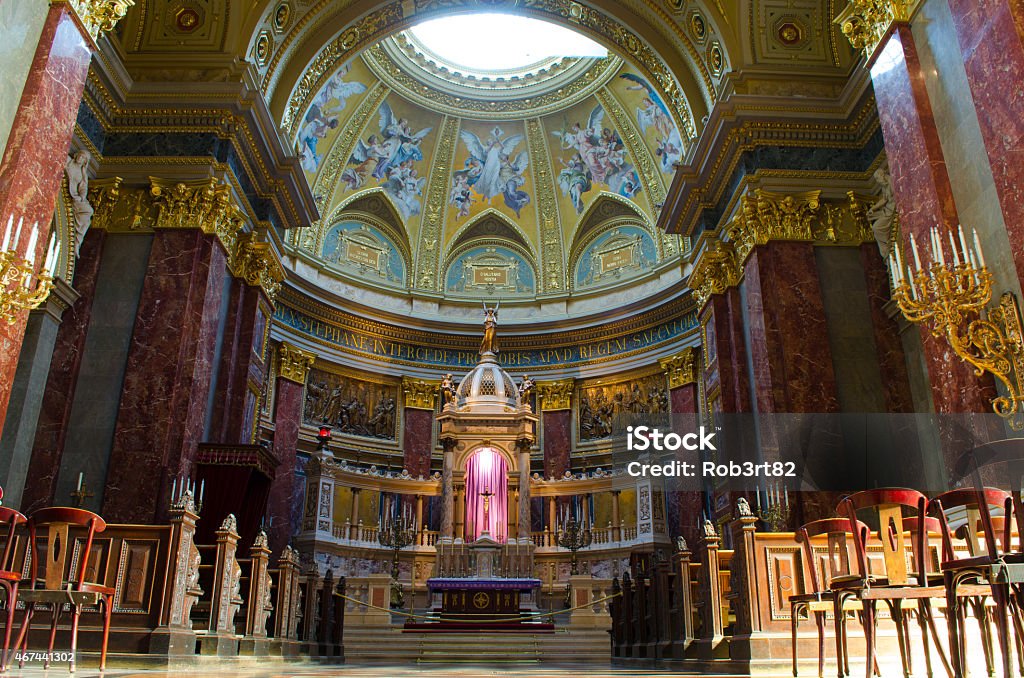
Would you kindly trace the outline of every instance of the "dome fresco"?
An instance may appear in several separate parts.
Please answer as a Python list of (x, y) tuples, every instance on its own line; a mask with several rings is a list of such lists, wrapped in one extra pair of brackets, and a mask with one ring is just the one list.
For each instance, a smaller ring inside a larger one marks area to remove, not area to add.
[[(678, 235), (655, 234), (653, 226), (684, 144), (669, 112), (649, 82), (618, 57), (566, 57), (492, 75), (458, 73), (433, 54), (425, 55), (415, 39), (399, 33), (340, 65), (311, 100), (293, 143), (324, 220), (295, 237), (296, 243), (324, 273), (360, 284), (428, 293), (452, 299), (501, 298), (512, 302), (625, 284), (677, 258), (682, 249)], [(401, 249), (378, 226), (348, 208), (372, 190), (384, 198), (394, 219), (388, 224), (409, 246)], [(602, 242), (628, 234), (636, 240), (617, 255), (598, 254)], [(622, 214), (603, 223), (595, 206), (610, 198), (623, 202)], [(343, 234), (364, 235), (361, 244)]]

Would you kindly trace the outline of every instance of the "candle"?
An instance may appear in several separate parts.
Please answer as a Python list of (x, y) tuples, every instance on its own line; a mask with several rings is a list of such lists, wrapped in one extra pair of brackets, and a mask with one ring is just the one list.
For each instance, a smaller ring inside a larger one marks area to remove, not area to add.
[(20, 217), (15, 233), (13, 241), (13, 249), (17, 250), (18, 245), (20, 242), (20, 236), (23, 223), (23, 217)]
[(756, 492), (756, 503), (758, 511), (760, 513), (762, 509), (761, 494), (761, 492), (759, 488)]
[(952, 232), (949, 232), (948, 235), (949, 240), (954, 259), (954, 266), (960, 266), (960, 259), (958, 251), (955, 244)]
[(784, 488), (784, 492), (785, 508), (789, 510), (789, 507), (788, 488)]
[(81, 491), (83, 480), (84, 473), (80, 471), (78, 478), (77, 487), (77, 491)]
[(922, 269), (921, 264), (919, 256), (919, 252), (917, 247), (915, 238), (913, 234), (911, 234), (910, 239), (911, 244), (915, 262), (915, 268), (918, 272)]
[(893, 252), (897, 266), (899, 277), (899, 281), (902, 282), (905, 276), (904, 265), (899, 245), (894, 243)]
[(175, 499), (176, 492), (177, 486), (177, 478), (175, 477), (172, 482), (172, 488), (171, 497), (172, 503)]
[(30, 267), (34, 264), (36, 255), (35, 251), (38, 238), (38, 226), (37, 223), (33, 226), (30, 236), (27, 249), (27, 262)]
[(10, 243), (13, 224), (13, 213), (9, 218), (6, 228), (4, 237), (2, 247), (0, 247), (0, 251), (8, 251)]
[(962, 224), (958, 225), (958, 238), (961, 246), (961, 250), (963, 254), (965, 264), (969, 263), (969, 251), (967, 247)]
[(205, 485), (205, 480), (204, 478), (201, 482), (199, 496), (198, 501), (199, 499), (199, 503), (202, 503)]
[(973, 232), (973, 238), (976, 252), (980, 266), (983, 268), (986, 266), (976, 228)]
[(935, 227), (934, 234), (934, 238), (938, 262), (941, 266), (945, 266), (943, 247), (941, 237), (938, 228), (939, 227)]

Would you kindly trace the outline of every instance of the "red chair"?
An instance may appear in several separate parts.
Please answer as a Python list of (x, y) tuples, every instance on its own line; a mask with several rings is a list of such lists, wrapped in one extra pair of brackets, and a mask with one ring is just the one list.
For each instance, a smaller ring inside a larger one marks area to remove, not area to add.
[[(103, 631), (100, 664), (100, 671), (105, 669), (114, 588), (85, 581), (85, 575), (95, 534), (105, 530), (106, 524), (100, 516), (83, 509), (63, 507), (53, 507), (34, 511), (28, 519), (31, 561), (29, 581), (31, 588), (21, 592), (20, 596), (26, 605), (26, 612), (15, 647), (26, 651), (31, 619), (38, 604), (49, 604), (52, 614), (48, 652), (52, 654), (58, 622), (65, 604), (70, 604), (72, 612), (70, 670), (74, 671), (79, 621), (83, 606), (103, 606)], [(77, 570), (72, 574), (67, 556), (73, 550), (68, 548), (71, 526), (83, 527), (87, 532), (84, 544), (78, 554)], [(37, 539), (40, 528), (47, 528), (46, 549), (40, 550)], [(36, 576), (40, 558), (44, 561), (44, 575), (41, 579)], [(48, 668), (49, 658), (44, 661), (44, 668)]]
[[(1006, 559), (1005, 546), (1011, 544), (1013, 522), (1007, 518), (1012, 514), (1014, 501), (1010, 493), (994, 488), (967, 488), (949, 491), (932, 499), (930, 509), (943, 524), (943, 559), (941, 564), (946, 592), (949, 636), (955, 676), (960, 677), (966, 674), (966, 653), (964, 647), (964, 615), (959, 603), (963, 598), (980, 599), (990, 596), (995, 604), (995, 621), (1002, 658), (1003, 675), (1011, 676), (1013, 651), (1010, 646), (1009, 619), (1012, 614), (1019, 635), (1020, 627), (1019, 613), (1011, 597), (1010, 581), (999, 574), (1003, 567), (1012, 566)], [(965, 525), (954, 534), (967, 543), (966, 556), (957, 556), (948, 523), (951, 511), (966, 518)], [(983, 605), (974, 607), (982, 628), (982, 638), (985, 643), (987, 632), (987, 614)], [(1001, 512), (1001, 535), (997, 530), (997, 522), (992, 513)], [(985, 646), (986, 661), (991, 650)]]
[(15, 534), (17, 527), (26, 522), (25, 516), (13, 509), (0, 507), (0, 525), (7, 525), (9, 529), (0, 564), (0, 589), (5, 590), (7, 609), (3, 648), (0, 657), (0, 673), (5, 672), (10, 646), (10, 639), (18, 597), (18, 589), (22, 574), (16, 570), (17, 564), (17, 538)]
[[(934, 585), (929, 573), (926, 511), (928, 498), (916, 490), (901, 488), (885, 488), (860, 492), (850, 495), (839, 504), (838, 512), (847, 516), (853, 534), (858, 573), (850, 577), (833, 580), (837, 635), (840, 631), (842, 606), (845, 600), (856, 597), (863, 605), (863, 625), (866, 647), (866, 675), (870, 677), (875, 653), (876, 605), (879, 600), (885, 602), (895, 624), (904, 676), (909, 676), (912, 671), (907, 612), (915, 607), (921, 621), (922, 639), (928, 674), (931, 675), (931, 659), (927, 627), (933, 638), (938, 638), (929, 599), (945, 599), (945, 586)], [(870, 531), (861, 527), (858, 512), (871, 512), (874, 518), (868, 522), (880, 525), (877, 536), (882, 549), (884, 575), (872, 574), (868, 559), (868, 543)], [(908, 526), (903, 522), (911, 519), (909, 540), (912, 547), (907, 543)], [(943, 664), (947, 659), (938, 647)], [(912, 569), (907, 568), (912, 553)]]

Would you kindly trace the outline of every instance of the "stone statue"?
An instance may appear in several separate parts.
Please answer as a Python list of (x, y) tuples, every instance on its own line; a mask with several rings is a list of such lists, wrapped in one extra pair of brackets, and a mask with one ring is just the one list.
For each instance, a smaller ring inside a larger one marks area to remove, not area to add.
[(880, 188), (879, 198), (867, 209), (866, 216), (871, 224), (871, 228), (883, 258), (887, 260), (892, 246), (891, 233), (896, 207), (891, 179), (887, 165), (883, 164), (875, 172), (873, 176)]
[(494, 308), (488, 308), (485, 302), (483, 305), (485, 315), (484, 322), (484, 336), (482, 340), (479, 352), (480, 354), (491, 353), (499, 353), (498, 344), (496, 336), (498, 310), (500, 306), (500, 301)]
[(456, 386), (452, 374), (449, 373), (444, 376), (440, 385), (440, 390), (443, 404), (453, 403), (456, 399)]
[(68, 158), (65, 169), (74, 215), (76, 235), (75, 255), (77, 256), (86, 233), (90, 226), (94, 211), (88, 200), (88, 169), (91, 156), (87, 151), (81, 150)]
[(519, 390), (521, 401), (525, 403), (528, 402), (530, 396), (535, 385), (535, 381), (527, 375), (524, 375), (519, 386)]
[(749, 503), (745, 497), (740, 497), (737, 501), (737, 512), (740, 517), (751, 517), (753, 514), (750, 507)]

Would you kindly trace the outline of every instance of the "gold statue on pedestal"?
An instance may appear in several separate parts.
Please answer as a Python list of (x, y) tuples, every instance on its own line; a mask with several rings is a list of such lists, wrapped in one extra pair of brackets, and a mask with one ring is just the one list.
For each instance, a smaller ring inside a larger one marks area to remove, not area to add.
[(500, 300), (494, 308), (488, 308), (485, 301), (483, 304), (485, 314), (484, 321), (484, 333), (479, 352), (482, 355), (486, 353), (492, 353), (496, 354), (499, 352), (497, 338), (496, 339), (497, 316), (500, 305)]

